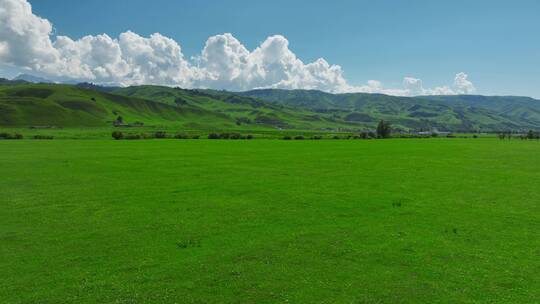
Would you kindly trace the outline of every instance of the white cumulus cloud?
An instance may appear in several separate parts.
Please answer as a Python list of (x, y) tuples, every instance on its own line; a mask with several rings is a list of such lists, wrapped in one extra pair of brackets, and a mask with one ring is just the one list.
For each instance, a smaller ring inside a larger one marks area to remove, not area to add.
[(44, 69), (49, 65), (53, 65), (58, 62), (59, 56), (57, 51), (53, 46), (50, 37), (52, 30), (52, 26), (50, 22), (33, 14), (31, 6), (26, 0), (0, 0), (0, 62), (9, 63), (18, 66), (26, 67), (38, 70)]
[(39, 75), (57, 80), (89, 81), (100, 84), (121, 85), (154, 84), (191, 88), (198, 87), (233, 90), (248, 90), (256, 88), (311, 89), (337, 93), (360, 92), (407, 96), (437, 94), (469, 94), (475, 92), (475, 88), (465, 73), (457, 73), (453, 85), (427, 89), (423, 87), (422, 80), (412, 77), (404, 77), (402, 88), (386, 88), (380, 81), (370, 80), (364, 85), (352, 85), (348, 83), (340, 66), (328, 63), (323, 57), (311, 63), (305, 63), (290, 50), (288, 40), (280, 35), (270, 36), (260, 46), (253, 50), (248, 49), (230, 33), (209, 37), (201, 53), (193, 60), (185, 59), (179, 43), (158, 33), (143, 37), (131, 31), (125, 32), (114, 38), (107, 35), (86, 36), (76, 40), (66, 36), (53, 36), (52, 23), (34, 14), (28, 0), (0, 0), (0, 64), (29, 70)]
[(462, 72), (457, 74), (454, 81), (454, 92), (457, 94), (470, 94), (475, 92), (476, 90), (474, 86), (471, 81), (468, 80), (468, 75)]
[(250, 51), (230, 34), (226, 34), (213, 36), (208, 39), (200, 57), (200, 67), (208, 76), (199, 83), (205, 86), (233, 90), (243, 90), (266, 87), (296, 89), (316, 89), (328, 91), (336, 90), (347, 85), (342, 73), (341, 66), (331, 65), (323, 59), (319, 59), (312, 63), (304, 64), (289, 48), (289, 42), (285, 37), (278, 35), (268, 37), (256, 50)]

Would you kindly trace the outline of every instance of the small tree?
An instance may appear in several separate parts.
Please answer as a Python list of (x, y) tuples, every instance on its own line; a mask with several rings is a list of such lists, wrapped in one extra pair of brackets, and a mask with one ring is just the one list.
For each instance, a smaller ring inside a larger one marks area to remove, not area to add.
[(531, 140), (535, 138), (535, 134), (533, 130), (529, 130), (527, 134), (527, 139), (531, 139)]
[(377, 128), (377, 137), (380, 138), (389, 138), (391, 134), (391, 124), (388, 122), (383, 121), (385, 120), (381, 120), (378, 125)]
[(116, 122), (120, 124), (124, 123), (123, 122), (123, 117), (122, 116), (118, 116), (116, 119)]

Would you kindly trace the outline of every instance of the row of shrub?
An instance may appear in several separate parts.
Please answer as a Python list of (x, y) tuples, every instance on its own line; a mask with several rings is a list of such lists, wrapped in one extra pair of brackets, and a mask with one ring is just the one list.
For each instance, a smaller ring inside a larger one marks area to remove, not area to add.
[(318, 140), (322, 139), (322, 136), (318, 136), (318, 135), (307, 138), (302, 135), (298, 135), (293, 137), (294, 136), (292, 136), (287, 135), (282, 138), (284, 140), (303, 140), (307, 139)]
[(198, 139), (201, 137), (198, 135), (177, 134), (173, 135), (168, 134), (162, 131), (158, 131), (153, 133), (144, 133), (140, 134), (124, 133), (120, 131), (112, 131), (112, 138), (118, 140), (129, 140), (152, 139), (164, 139), (168, 138), (181, 139)]
[(211, 133), (208, 135), (208, 139), (221, 139), (240, 140), (250, 140), (254, 138), (252, 135), (243, 135), (239, 133)]
[[(173, 135), (167, 133), (162, 131), (158, 131), (154, 133), (138, 134), (125, 134), (120, 131), (113, 131), (112, 134), (112, 138), (118, 140), (127, 140), (150, 139), (165, 139), (169, 138), (180, 139), (199, 139), (201, 135), (190, 135), (181, 133)], [(211, 133), (208, 135), (208, 139), (220, 139), (243, 140), (249, 140), (255, 138), (251, 135), (243, 135), (239, 133)]]
[[(24, 139), (24, 137), (22, 134), (16, 133), (11, 133), (3, 132), (1, 133), (0, 134), (0, 140), (17, 140)], [(35, 135), (31, 138), (38, 140), (51, 140), (55, 137), (52, 136), (44, 135)]]
[(514, 134), (510, 132), (504, 132), (498, 133), (498, 138), (502, 140), (507, 139), (518, 138), (522, 140), (532, 140), (537, 139), (535, 140), (540, 140), (540, 132), (536, 132), (530, 129), (527, 133), (523, 134)]
[(320, 135), (314, 135), (310, 137), (304, 137), (303, 135), (299, 135), (293, 136), (287, 135), (282, 138), (284, 140), (307, 140), (305, 139), (312, 140), (333, 139), (337, 140), (344, 139), (374, 139), (378, 138), (376, 134), (373, 132), (360, 132), (359, 134), (353, 135), (346, 135), (342, 136), (334, 135), (330, 137), (324, 137)]
[(32, 137), (34, 138), (32, 139), (41, 140), (51, 140), (55, 138), (53, 136), (45, 135), (36, 135)]
[[(416, 139), (435, 138), (441, 137), (439, 134), (435, 133), (432, 134), (397, 134), (393, 135), (393, 138)], [(478, 138), (478, 135), (474, 134), (472, 136), (462, 135), (461, 135), (448, 134), (442, 137), (451, 138)]]
[[(315, 135), (310, 137), (305, 137), (302, 135), (290, 136), (292, 135), (286, 135), (281, 139), (286, 140), (310, 140), (333, 139), (341, 140), (360, 139), (368, 140), (375, 139), (379, 139), (384, 138), (378, 136), (373, 132), (363, 132), (353, 135), (348, 135), (340, 136), (336, 135), (329, 137), (324, 137), (319, 135)], [(429, 135), (413, 134), (396, 134), (391, 137), (394, 138), (428, 138), (437, 137), (430, 134)], [(457, 136), (450, 134), (446, 135), (447, 138), (469, 138), (469, 136)], [(477, 135), (472, 135), (472, 138), (477, 138)]]
[(0, 139), (9, 140), (23, 139), (24, 138), (22, 134), (14, 133), (10, 133), (2, 132), (4, 133), (0, 133)]
[(331, 137), (325, 137), (318, 135), (314, 135), (310, 137), (306, 137), (302, 135), (291, 136), (287, 135), (283, 137), (282, 136), (282, 140), (315, 140), (332, 139), (336, 140), (345, 139), (372, 139), (370, 138), (364, 138), (358, 135), (354, 135), (340, 136), (335, 135)]

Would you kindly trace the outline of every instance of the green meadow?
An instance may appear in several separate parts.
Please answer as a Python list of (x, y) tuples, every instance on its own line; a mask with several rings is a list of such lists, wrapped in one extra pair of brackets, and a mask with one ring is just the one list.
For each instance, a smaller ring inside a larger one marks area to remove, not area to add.
[(238, 141), (214, 140), (161, 140), (115, 141), (111, 139), (38, 141), (34, 140), (0, 141), (0, 303), (538, 303), (540, 296), (540, 143), (536, 141), (502, 141), (491, 138), (465, 139), (417, 139), (292, 141), (270, 140)]

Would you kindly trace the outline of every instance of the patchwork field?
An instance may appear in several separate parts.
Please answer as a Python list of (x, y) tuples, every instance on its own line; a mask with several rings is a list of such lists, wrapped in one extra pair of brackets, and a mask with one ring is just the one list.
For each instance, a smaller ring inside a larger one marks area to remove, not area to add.
[(165, 140), (123, 141), (104, 140), (0, 141), (0, 303), (536, 303), (540, 298), (540, 143), (536, 141), (502, 141), (482, 137), (478, 139), (442, 139), (355, 141), (351, 140), (301, 141), (258, 140), (250, 141), (199, 140), (195, 141)]

